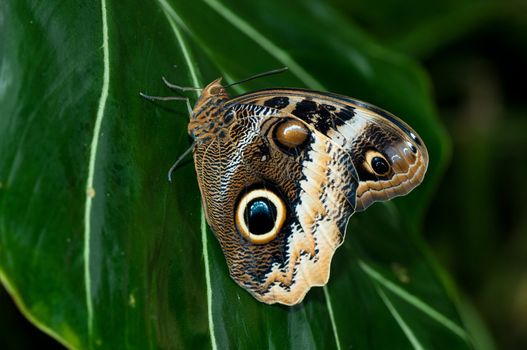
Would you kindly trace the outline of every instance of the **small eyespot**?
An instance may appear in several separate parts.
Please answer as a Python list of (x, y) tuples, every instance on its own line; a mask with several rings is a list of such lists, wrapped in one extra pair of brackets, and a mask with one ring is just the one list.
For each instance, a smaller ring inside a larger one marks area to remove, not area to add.
[(286, 215), (286, 209), (284, 201), (278, 195), (271, 191), (266, 189), (257, 189), (249, 192), (243, 196), (238, 204), (235, 215), (236, 223), (238, 229), (244, 238), (255, 244), (262, 244), (267, 243), (276, 237), (283, 225)]
[(390, 166), (388, 162), (384, 156), (380, 152), (372, 150), (368, 150), (365, 156), (366, 160), (365, 161), (365, 167), (372, 173), (376, 175), (382, 176), (387, 174), (390, 170)]
[(286, 153), (290, 153), (305, 145), (310, 135), (309, 131), (305, 125), (299, 121), (292, 119), (287, 119), (277, 124), (273, 131), (273, 137), (276, 143), (282, 150), (286, 151)]
[(386, 161), (386, 160), (380, 157), (374, 157), (371, 162), (372, 169), (378, 174), (384, 174), (389, 171), (389, 166)]

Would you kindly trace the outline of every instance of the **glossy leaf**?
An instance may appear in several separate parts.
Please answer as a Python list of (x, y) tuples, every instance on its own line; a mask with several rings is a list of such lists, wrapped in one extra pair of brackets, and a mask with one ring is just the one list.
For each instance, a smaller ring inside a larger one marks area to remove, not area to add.
[[(448, 147), (434, 113), (425, 76), (414, 63), (373, 43), (368, 37), (319, 0), (292, 4), (272, 0), (247, 2), (207, 0), (200, 2), (162, 0), (138, 4), (104, 1), (100, 3), (46, 2), (7, 1), (1, 4), (0, 30), (4, 39), (0, 44), (0, 277), (27, 317), (69, 347), (191, 348), (471, 348), (471, 343), (457, 313), (451, 289), (446, 287), (417, 232), (419, 222), (441, 170)], [(399, 115), (417, 129), (429, 147), (431, 163), (425, 183), (411, 195), (387, 204), (378, 204), (351, 219), (344, 246), (337, 252), (329, 285), (313, 289), (302, 304), (294, 307), (270, 306), (257, 302), (230, 279), (220, 247), (204, 221), (191, 160), (176, 171), (173, 184), (166, 181), (166, 170), (190, 144), (186, 131), (187, 112), (184, 103), (152, 104), (139, 97), (139, 90), (155, 95), (169, 94), (159, 78), (164, 75), (178, 84), (202, 86), (221, 75), (230, 81), (284, 65), (291, 70), (288, 74), (253, 81), (235, 89), (237, 93), (257, 88), (287, 86), (333, 91), (372, 102)]]

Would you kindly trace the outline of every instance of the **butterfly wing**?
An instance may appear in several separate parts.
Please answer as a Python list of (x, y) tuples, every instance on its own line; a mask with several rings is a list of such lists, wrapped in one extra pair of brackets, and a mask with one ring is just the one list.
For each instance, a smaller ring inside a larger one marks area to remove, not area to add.
[(382, 201), (406, 194), (422, 182), (428, 166), (428, 155), (426, 147), (415, 131), (403, 121), (386, 111), (367, 103), (336, 94), (316, 92), (297, 89), (270, 89), (240, 96), (233, 100), (233, 103), (242, 103), (266, 106), (279, 109), (283, 114), (291, 114), (303, 120), (351, 155), (356, 173), (356, 179), (359, 181), (354, 205), (356, 211), (363, 210), (376, 201)]
[(225, 130), (222, 136), (197, 146), (194, 154), (197, 173), (207, 218), (222, 247), (233, 279), (259, 300), (267, 303), (298, 304), (311, 287), (324, 285), (328, 281), (332, 256), (343, 240), (347, 221), (354, 210), (362, 210), (375, 201), (382, 200), (406, 193), (419, 183), (426, 169), (427, 155), (415, 133), (399, 120), (384, 116), (378, 112), (336, 97), (296, 90), (265, 90), (241, 96), (229, 101), (224, 109), (233, 121)]

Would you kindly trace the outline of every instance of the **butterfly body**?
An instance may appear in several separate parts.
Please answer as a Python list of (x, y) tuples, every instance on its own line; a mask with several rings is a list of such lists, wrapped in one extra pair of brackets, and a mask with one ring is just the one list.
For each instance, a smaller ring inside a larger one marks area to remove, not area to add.
[(428, 162), (426, 148), (415, 132), (403, 122), (390, 114), (373, 106), (338, 95), (297, 89), (268, 89), (229, 98), (219, 78), (204, 89), (194, 108), (188, 130), (195, 141), (194, 160), (206, 218), (219, 241), (227, 261), (232, 278), (261, 302), (293, 305), (301, 302), (310, 287), (325, 285), (329, 278), (331, 260), (336, 249), (343, 242), (346, 226), (350, 216), (375, 202), (407, 193), (422, 181)]

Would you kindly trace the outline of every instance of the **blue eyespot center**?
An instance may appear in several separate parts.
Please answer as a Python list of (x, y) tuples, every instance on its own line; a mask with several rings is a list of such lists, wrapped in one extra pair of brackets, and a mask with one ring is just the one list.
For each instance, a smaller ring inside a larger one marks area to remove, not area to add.
[(259, 197), (250, 201), (245, 210), (244, 215), (245, 221), (251, 234), (258, 235), (266, 234), (273, 229), (277, 216), (277, 210), (274, 204), (268, 199), (263, 197)]

